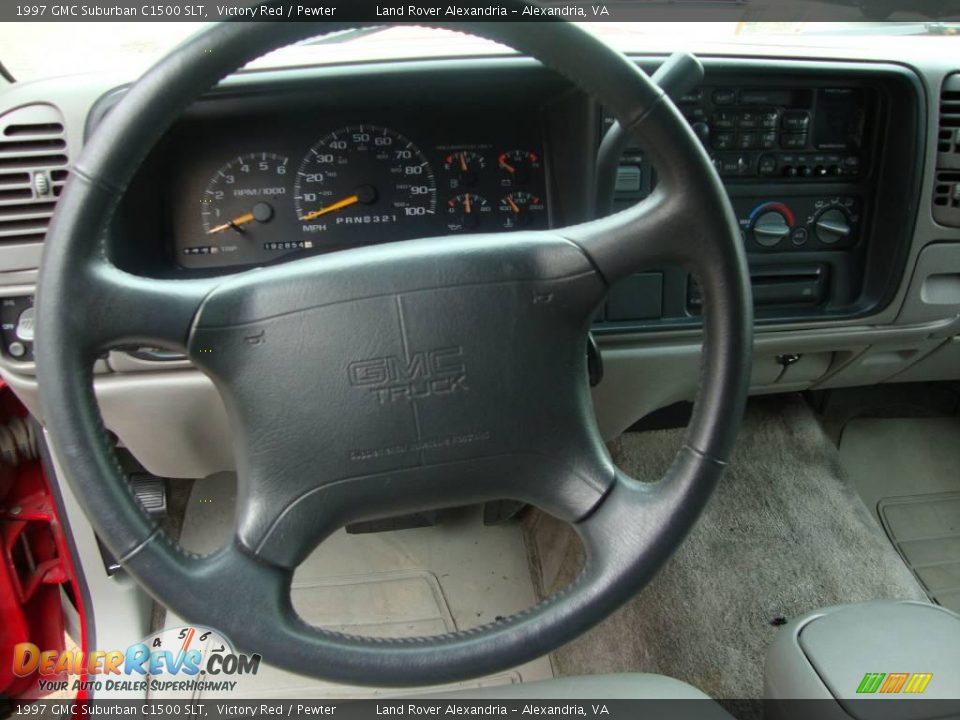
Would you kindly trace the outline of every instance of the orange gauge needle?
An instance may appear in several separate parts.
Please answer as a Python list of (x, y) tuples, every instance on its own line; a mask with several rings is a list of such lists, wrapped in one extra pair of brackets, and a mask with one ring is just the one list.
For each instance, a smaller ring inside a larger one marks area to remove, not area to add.
[(469, 192), (464, 197), (464, 204), (465, 212), (469, 214), (472, 212), (472, 203)]
[(520, 214), (521, 210), (510, 195), (507, 195), (505, 199), (515, 214)]
[(461, 169), (465, 174), (468, 170), (468, 166), (465, 157), (465, 153), (461, 152), (459, 156)]
[(504, 169), (511, 173), (516, 173), (516, 168), (511, 165), (505, 161), (502, 157), (499, 161), (500, 166)]
[(251, 211), (241, 215), (225, 223), (207, 230), (206, 234), (210, 235), (218, 233), (228, 229), (232, 229), (240, 233), (244, 232), (241, 226), (249, 223), (255, 221), (262, 223), (266, 223), (273, 219), (274, 212), (272, 206), (265, 202), (259, 202), (252, 207)]
[(308, 221), (322, 216), (351, 206), (358, 203), (367, 204), (371, 204), (376, 200), (377, 194), (374, 188), (368, 185), (363, 185), (358, 188), (353, 195), (344, 198), (316, 211), (311, 212), (300, 218), (301, 221)]
[(207, 230), (206, 234), (210, 235), (224, 231), (231, 228), (236, 229), (243, 225), (254, 221), (256, 218), (253, 212), (248, 212), (233, 219), (227, 222)]
[(342, 199), (328, 206), (312, 212), (300, 218), (301, 221), (308, 221), (353, 205), (360, 202), (359, 196), (355, 194)]

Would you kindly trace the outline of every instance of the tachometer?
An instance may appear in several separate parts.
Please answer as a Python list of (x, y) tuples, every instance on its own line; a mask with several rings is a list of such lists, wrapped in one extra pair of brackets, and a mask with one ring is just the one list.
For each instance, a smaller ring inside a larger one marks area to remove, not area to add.
[(269, 152), (257, 152), (238, 156), (220, 168), (209, 181), (201, 199), (201, 220), (205, 241), (182, 249), (185, 255), (202, 255), (239, 252), (256, 249), (267, 234), (267, 228), (276, 215), (278, 201), (288, 193), (288, 158)]
[(436, 213), (436, 183), (431, 165), (422, 152), (412, 141), (391, 129), (374, 125), (356, 125), (339, 129), (322, 138), (310, 149), (298, 168), (294, 188), (294, 205), (303, 231), (328, 236), (332, 242), (377, 242), (377, 235), (363, 233), (372, 226), (411, 223)]

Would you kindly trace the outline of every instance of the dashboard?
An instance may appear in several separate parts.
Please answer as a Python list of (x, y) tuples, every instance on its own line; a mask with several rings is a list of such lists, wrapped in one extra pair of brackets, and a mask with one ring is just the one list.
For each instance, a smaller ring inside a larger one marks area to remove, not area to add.
[(175, 258), (183, 268), (203, 268), (270, 263), (281, 259), (363, 245), (464, 232), (488, 232), (547, 227), (545, 176), (541, 138), (535, 122), (508, 122), (484, 113), (483, 120), (471, 114), (446, 113), (426, 124), (409, 117), (334, 116), (326, 113), (320, 118), (311, 115), (246, 117), (223, 128), (219, 119), (195, 123), (179, 139), (170, 202)]
[(137, 211), (160, 219), (159, 242), (174, 265), (184, 271), (239, 269), (365, 245), (455, 234), (541, 229), (549, 226), (548, 165), (541, 120), (543, 98), (517, 96), (508, 106), (443, 84), (425, 99), (401, 82), (395, 90), (383, 90), (335, 111), (312, 95), (255, 93), (199, 103), (170, 133), (141, 174), (150, 179), (132, 193)]
[[(235, 271), (364, 245), (452, 235), (560, 227), (591, 218), (607, 203), (594, 197), (596, 150), (610, 118), (588, 97), (544, 68), (489, 74), (479, 64), (426, 74), (399, 71), (388, 81), (366, 74), (343, 80), (290, 76), (281, 85), (256, 83), (213, 92), (194, 105), (149, 157), (127, 196), (117, 238), (135, 233), (144, 241), (134, 250), (120, 240), (116, 245), (134, 271), (174, 276)], [(729, 59), (720, 66), (708, 62), (704, 84), (675, 101), (710, 156), (735, 208), (751, 268), (757, 319), (762, 323), (863, 316), (889, 301), (902, 270), (914, 209), (903, 203), (903, 191), (919, 182), (921, 108), (916, 79), (897, 65), (855, 65), (826, 72), (814, 64), (791, 63), (789, 69)], [(698, 280), (676, 267), (649, 268), (615, 287), (596, 316), (595, 333), (606, 334), (699, 325), (702, 311)], [(611, 211), (641, 200), (655, 188), (657, 175), (640, 147), (629, 147), (620, 159)], [(110, 111), (106, 102), (93, 116)]]
[[(628, 147), (617, 161), (614, 197), (597, 199), (597, 151), (609, 121), (602, 107), (567, 81), (524, 57), (492, 57), (290, 68), (238, 73), (194, 103), (146, 158), (119, 207), (105, 240), (114, 263), (133, 274), (173, 278), (234, 274), (315, 254), (413, 238), (443, 239), (456, 233), (512, 233), (518, 228), (562, 228), (638, 202), (656, 188), (657, 172), (640, 145)], [(731, 201), (749, 262), (757, 326), (752, 391), (781, 392), (911, 380), (958, 379), (960, 295), (960, 227), (952, 224), (958, 162), (950, 115), (960, 67), (947, 55), (916, 53), (892, 60), (879, 46), (871, 56), (752, 45), (733, 52), (699, 53), (707, 71), (703, 84), (676, 103), (710, 156)], [(19, 84), (0, 93), (0, 143), (25, 143), (34, 130), (47, 132), (37, 150), (11, 149), (19, 165), (0, 172), (46, 181), (46, 195), (32, 189), (0, 196), (0, 373), (35, 413), (39, 408), (32, 360), (33, 294), (43, 228), (84, 141), (124, 93), (127, 79), (96, 76)], [(609, 439), (650, 411), (694, 397), (699, 374), (702, 303), (698, 279), (680, 266), (647, 267), (614, 285), (595, 314), (592, 331), (603, 357), (603, 378), (593, 390), (598, 425)], [(153, 349), (124, 347), (111, 350), (94, 368), (104, 421), (150, 472), (171, 477), (202, 477), (232, 467), (231, 432), (215, 387), (182, 356)], [(665, 56), (634, 56), (644, 71), (654, 73)]]

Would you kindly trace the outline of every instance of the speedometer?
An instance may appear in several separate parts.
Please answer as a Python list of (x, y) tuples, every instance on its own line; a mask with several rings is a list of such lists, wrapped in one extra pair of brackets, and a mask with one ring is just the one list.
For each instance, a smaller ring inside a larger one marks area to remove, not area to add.
[[(410, 140), (389, 128), (373, 125), (356, 125), (339, 129), (320, 139), (308, 152), (298, 168), (294, 188), (294, 206), (303, 232), (316, 234), (333, 243), (377, 242), (376, 226), (401, 226), (390, 231), (391, 236), (412, 237), (420, 231), (419, 223), (436, 214), (436, 183), (431, 166), (421, 150)], [(402, 232), (406, 226), (411, 232)]]

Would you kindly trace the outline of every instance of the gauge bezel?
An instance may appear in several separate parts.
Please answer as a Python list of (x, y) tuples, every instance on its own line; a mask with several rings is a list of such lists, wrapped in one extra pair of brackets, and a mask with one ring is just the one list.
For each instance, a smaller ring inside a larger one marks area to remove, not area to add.
[[(401, 223), (422, 216), (437, 216), (437, 183), (432, 164), (424, 151), (405, 135), (387, 126), (371, 123), (341, 126), (322, 136), (305, 153), (294, 175), (292, 200), (295, 214), (305, 236), (314, 236), (317, 243), (334, 244), (363, 244), (370, 241), (369, 226)], [(347, 153), (369, 153), (371, 148), (377, 153), (357, 156), (368, 163), (372, 157), (379, 163), (385, 163), (389, 173), (396, 173), (401, 167), (404, 171), (398, 183), (382, 177), (341, 180), (339, 173), (350, 165)], [(334, 241), (326, 243), (330, 220), (312, 223), (312, 219), (331, 205), (360, 197), (360, 189), (373, 188), (372, 201), (360, 199), (344, 204), (341, 210), (334, 210), (327, 215), (337, 230)], [(313, 181), (325, 188), (324, 198), (319, 191), (315, 199), (307, 199), (303, 178), (326, 174), (323, 181)], [(406, 171), (420, 167), (424, 182), (413, 185), (403, 180), (414, 175)], [(356, 233), (356, 242), (343, 242), (342, 235), (351, 228), (368, 231)], [(322, 166), (331, 169), (311, 171), (310, 164), (327, 157)], [(423, 193), (404, 193), (407, 186), (428, 189)], [(360, 215), (356, 211), (368, 205), (376, 209), (365, 215)], [(418, 195), (428, 198), (426, 203), (407, 202)], [(399, 156), (389, 157), (391, 153), (409, 153), (409, 158)], [(332, 173), (334, 180), (326, 185)], [(389, 143), (376, 141), (390, 139)]]

